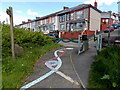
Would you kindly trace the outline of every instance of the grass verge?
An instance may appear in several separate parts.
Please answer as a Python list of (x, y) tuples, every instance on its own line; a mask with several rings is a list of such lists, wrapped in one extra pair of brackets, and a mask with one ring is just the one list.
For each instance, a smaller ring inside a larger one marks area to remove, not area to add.
[(3, 87), (1, 88), (20, 88), (21, 85), (24, 81), (27, 75), (31, 74), (30, 73), (33, 69), (33, 67), (37, 60), (43, 55), (47, 52), (53, 49), (61, 46), (61, 45), (53, 43), (49, 44), (48, 44), (44, 46), (35, 46), (28, 48), (27, 47), (24, 51), (24, 54), (18, 57), (14, 60), (10, 57), (11, 56), (3, 58), (2, 67), (2, 85)]
[(120, 88), (120, 47), (107, 47), (107, 48), (101, 51), (94, 62), (93, 63), (91, 67), (91, 70), (89, 74), (89, 80), (88, 84), (89, 82), (88, 88), (104, 88), (111, 89)]

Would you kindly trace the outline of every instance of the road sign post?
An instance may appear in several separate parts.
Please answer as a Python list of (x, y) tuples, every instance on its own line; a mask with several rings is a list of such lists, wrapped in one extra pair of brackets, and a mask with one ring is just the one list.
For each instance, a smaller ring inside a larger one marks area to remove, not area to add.
[(14, 45), (14, 40), (13, 27), (13, 12), (12, 7), (8, 7), (10, 8), (6, 10), (6, 13), (9, 15), (10, 19), (10, 29), (11, 41), (11, 46), (12, 54), (13, 60), (15, 58)]

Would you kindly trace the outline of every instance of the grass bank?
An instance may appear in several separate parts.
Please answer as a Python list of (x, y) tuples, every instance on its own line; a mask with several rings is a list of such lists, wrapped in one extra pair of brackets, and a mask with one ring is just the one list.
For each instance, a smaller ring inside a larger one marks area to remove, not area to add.
[(89, 78), (89, 83), (88, 87), (91, 88), (104, 88), (111, 89), (120, 88), (120, 47), (107, 47), (107, 48), (101, 51), (97, 57), (97, 59), (93, 62), (90, 73)]
[(3, 58), (2, 69), (2, 80), (3, 88), (20, 88), (20, 87), (27, 75), (29, 75), (33, 68), (33, 66), (38, 59), (47, 52), (55, 48), (60, 47), (60, 45), (53, 43), (49, 44), (48, 44), (44, 46), (35, 46), (28, 48), (26, 48), (23, 54), (24, 55), (22, 55), (18, 57), (14, 60), (10, 57)]
[(3, 23), (2, 28), (2, 87), (5, 88), (20, 88), (21, 85), (24, 81), (27, 75), (29, 75), (32, 70), (34, 65), (39, 58), (47, 52), (55, 48), (59, 47), (61, 46), (53, 42), (51, 38), (47, 36), (43, 35), (43, 33), (41, 31), (37, 32), (32, 32), (23, 28), (14, 28), (14, 38), (16, 57), (14, 61), (12, 58), (11, 51), (11, 47), (10, 30), (10, 26), (8, 25), (4, 25)]

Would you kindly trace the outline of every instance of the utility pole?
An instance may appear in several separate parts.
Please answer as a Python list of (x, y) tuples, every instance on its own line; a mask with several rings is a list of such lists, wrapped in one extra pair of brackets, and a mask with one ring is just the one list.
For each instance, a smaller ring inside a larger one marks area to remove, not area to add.
[(14, 40), (13, 27), (13, 12), (12, 7), (8, 7), (10, 8), (6, 10), (6, 13), (9, 15), (10, 19), (10, 29), (11, 41), (11, 45), (12, 55), (13, 60), (15, 57), (14, 44)]
[[(109, 28), (108, 36), (108, 46), (110, 46), (110, 30)], [(111, 11), (109, 13), (110, 15), (109, 22), (109, 26), (110, 28), (111, 22)]]

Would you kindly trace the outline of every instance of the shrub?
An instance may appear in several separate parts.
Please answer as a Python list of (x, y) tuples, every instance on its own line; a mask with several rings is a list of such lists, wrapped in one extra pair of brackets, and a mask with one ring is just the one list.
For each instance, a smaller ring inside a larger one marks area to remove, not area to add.
[(11, 49), (10, 38), (10, 34), (9, 25), (4, 25), (2, 31), (2, 53), (3, 57), (2, 62), (2, 88), (3, 90), (7, 88), (12, 88), (16, 89), (21, 87), (21, 85), (25, 82), (25, 78), (32, 72), (34, 64), (35, 64), (38, 59), (47, 52), (55, 48), (60, 47), (60, 45), (52, 42), (52, 41), (49, 37), (45, 36), (40, 32), (32, 32), (18, 28), (14, 28), (14, 34), (15, 44), (17, 44), (23, 47), (24, 51), (22, 55), (16, 57), (15, 60), (11, 57)]
[[(27, 30), (25, 30), (18, 28), (14, 28), (14, 40), (15, 44), (17, 44), (23, 47), (23, 48), (27, 47), (31, 47), (31, 45), (34, 45), (32, 44), (39, 46), (45, 46), (43, 45), (48, 44), (52, 43), (52, 41), (48, 36), (44, 36), (41, 32), (31, 32)], [(3, 54), (2, 52), (3, 58), (5, 56), (9, 56), (11, 52), (11, 47), (10, 32), (10, 26), (8, 25), (4, 25), (2, 31), (2, 50)]]
[(93, 62), (90, 73), (89, 83), (89, 87), (92, 88), (112, 88), (119, 87), (120, 89), (120, 76), (119, 78), (120, 72), (120, 52), (119, 54), (120, 50), (120, 47), (109, 47), (101, 51), (97, 57), (97, 59)]

